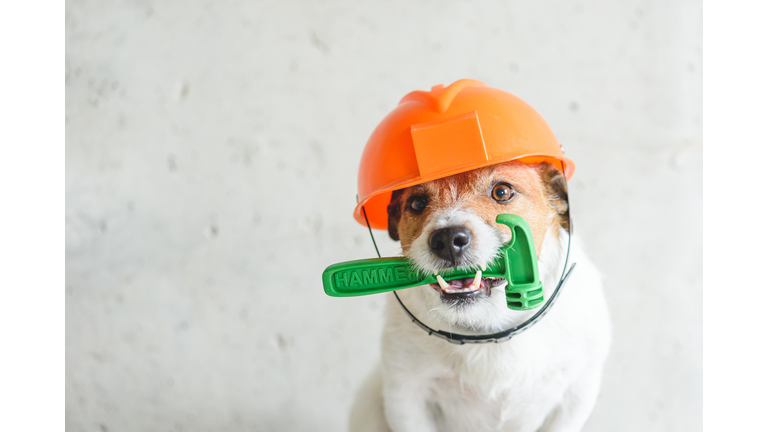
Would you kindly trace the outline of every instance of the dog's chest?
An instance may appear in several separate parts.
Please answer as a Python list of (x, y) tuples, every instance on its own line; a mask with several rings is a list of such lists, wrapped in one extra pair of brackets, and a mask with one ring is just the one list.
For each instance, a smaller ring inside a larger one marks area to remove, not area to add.
[(568, 366), (551, 358), (543, 360), (541, 351), (533, 350), (524, 351), (494, 345), (470, 347), (445, 364), (445, 373), (434, 379), (431, 384), (428, 402), (440, 431), (489, 430), (512, 431), (535, 431), (561, 398), (572, 378)]

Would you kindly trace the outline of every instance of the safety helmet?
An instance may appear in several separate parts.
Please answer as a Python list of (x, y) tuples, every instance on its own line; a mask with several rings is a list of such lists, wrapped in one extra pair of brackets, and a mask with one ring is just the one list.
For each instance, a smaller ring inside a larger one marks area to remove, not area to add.
[(432, 87), (431, 91), (413, 91), (402, 98), (397, 107), (384, 118), (374, 130), (363, 151), (358, 173), (358, 203), (354, 212), (355, 219), (364, 226), (366, 215), (372, 229), (387, 229), (387, 208), (393, 191), (486, 166), (514, 160), (526, 163), (550, 162), (563, 169), (567, 180), (571, 178), (575, 168), (574, 163), (564, 156), (563, 150), (553, 132), (542, 116), (523, 100), (505, 91), (490, 87), (477, 80), (461, 79), (446, 87), (441, 84)]

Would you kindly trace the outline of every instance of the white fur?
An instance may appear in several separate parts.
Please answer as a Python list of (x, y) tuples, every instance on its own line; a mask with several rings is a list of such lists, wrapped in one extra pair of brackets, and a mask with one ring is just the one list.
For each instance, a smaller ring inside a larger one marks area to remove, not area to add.
[[(603, 365), (608, 352), (610, 329), (600, 274), (584, 253), (575, 237), (571, 243), (570, 261), (577, 264), (558, 301), (543, 319), (528, 330), (503, 343), (455, 345), (429, 335), (412, 323), (391, 294), (388, 302), (382, 342), (382, 361), (359, 391), (351, 414), (350, 427), (353, 432), (364, 431), (422, 432), (439, 431), (474, 431), (562, 432), (580, 430), (592, 411), (598, 394)], [(432, 287), (424, 286), (399, 291), (401, 298), (415, 316), (432, 328), (467, 334), (491, 333), (521, 323), (536, 311), (510, 311), (505, 304), (503, 286), (494, 288), (490, 298), (481, 299), (464, 308), (446, 306)], [(550, 296), (563, 270), (568, 234), (561, 228), (548, 231), (539, 258), (539, 270), (546, 298)], [(480, 219), (470, 213), (456, 211), (443, 217), (437, 217), (424, 229), (425, 233), (456, 222), (467, 224), (473, 232), (473, 243), (479, 246), (474, 259), (491, 261), (487, 249), (497, 250), (502, 240), (500, 234), (487, 231)], [(430, 258), (425, 253), (426, 239), (418, 238), (408, 256), (426, 271), (431, 268)]]

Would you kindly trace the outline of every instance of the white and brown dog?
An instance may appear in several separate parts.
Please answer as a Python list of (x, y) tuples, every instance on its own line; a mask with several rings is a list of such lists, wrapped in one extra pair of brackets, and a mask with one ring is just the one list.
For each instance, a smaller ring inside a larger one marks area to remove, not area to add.
[[(569, 262), (578, 263), (555, 305), (546, 317), (528, 330), (503, 343), (455, 345), (432, 336), (414, 324), (390, 294), (382, 343), (382, 361), (358, 392), (349, 423), (352, 431), (430, 432), (435, 431), (484, 431), (557, 432), (581, 430), (596, 403), (610, 338), (610, 326), (599, 273), (575, 239), (571, 241)], [(517, 162), (509, 162), (451, 176), (394, 192), (388, 209), (390, 237), (401, 241), (403, 253), (416, 266), (429, 274), (455, 266), (476, 268), (488, 265), (511, 235), (508, 228), (495, 222), (497, 214), (510, 213), (522, 216), (531, 226), (545, 298), (550, 298), (565, 265), (568, 242), (569, 207), (565, 179), (558, 169), (547, 163), (534, 165)], [(399, 291), (401, 300), (417, 318), (431, 327), (457, 333), (484, 334), (497, 332), (524, 322), (537, 311), (513, 311), (506, 307), (505, 279), (485, 278), (476, 287), (471, 279), (451, 281), (444, 287), (435, 284)]]

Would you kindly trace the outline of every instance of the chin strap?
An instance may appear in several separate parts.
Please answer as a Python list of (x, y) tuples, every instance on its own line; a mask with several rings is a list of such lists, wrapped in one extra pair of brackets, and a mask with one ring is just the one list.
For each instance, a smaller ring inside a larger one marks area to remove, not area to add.
[[(428, 333), (428, 334), (458, 345), (468, 344), (497, 343), (505, 342), (509, 340), (514, 336), (528, 329), (538, 322), (544, 317), (554, 304), (559, 296), (561, 289), (571, 274), (577, 263), (573, 263), (568, 269), (568, 263), (571, 243), (571, 239), (573, 234), (573, 224), (571, 220), (569, 199), (567, 197), (568, 209), (568, 243), (563, 271), (559, 281), (551, 296), (543, 306), (530, 318), (524, 322), (512, 328), (491, 334), (475, 335), (467, 335), (438, 330), (433, 329), (422, 322), (411, 313), (401, 300), (396, 291), (392, 291), (398, 302), (406, 313), (416, 325)], [(366, 214), (364, 205), (362, 211), (378, 256), (381, 257)], [(565, 178), (565, 171), (563, 168), (563, 174)], [(567, 190), (567, 180), (566, 182), (566, 192)]]

